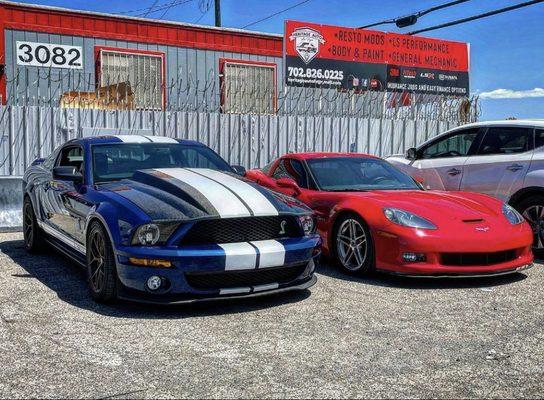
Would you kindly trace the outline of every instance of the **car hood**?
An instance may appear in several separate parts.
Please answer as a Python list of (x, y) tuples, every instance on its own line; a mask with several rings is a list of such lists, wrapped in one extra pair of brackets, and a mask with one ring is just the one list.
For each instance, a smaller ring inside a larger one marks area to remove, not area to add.
[(445, 220), (473, 221), (478, 220), (490, 220), (498, 218), (504, 219), (502, 215), (501, 204), (499, 200), (484, 195), (473, 193), (412, 190), (406, 191), (377, 191), (353, 193), (352, 196), (369, 200), (373, 200), (378, 203), (381, 207), (390, 207), (397, 208), (414, 213), (435, 223)]
[(211, 217), (228, 218), (260, 216), (272, 216), (282, 214), (310, 214), (311, 210), (295, 199), (268, 190), (235, 174), (208, 169), (192, 168), (169, 168), (136, 171), (132, 178), (98, 185), (99, 189), (114, 192), (136, 205), (154, 220), (187, 220)]

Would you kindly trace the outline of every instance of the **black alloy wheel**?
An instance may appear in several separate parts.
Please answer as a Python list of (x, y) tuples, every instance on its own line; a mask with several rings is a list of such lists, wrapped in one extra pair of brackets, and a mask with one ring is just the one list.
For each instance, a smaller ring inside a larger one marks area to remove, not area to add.
[(42, 232), (38, 225), (31, 200), (28, 196), (25, 196), (23, 204), (23, 231), (25, 247), (29, 253), (38, 253), (43, 250), (44, 244)]
[(117, 273), (116, 275), (115, 261), (111, 243), (107, 233), (100, 222), (96, 221), (91, 223), (87, 240), (87, 278), (91, 296), (95, 301), (105, 303), (111, 302), (116, 299)]

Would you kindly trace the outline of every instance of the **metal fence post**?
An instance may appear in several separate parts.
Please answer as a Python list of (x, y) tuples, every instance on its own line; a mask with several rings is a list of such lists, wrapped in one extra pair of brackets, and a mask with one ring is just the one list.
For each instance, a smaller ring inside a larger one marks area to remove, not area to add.
[(8, 132), (9, 158), (9, 166), (8, 170), (10, 175), (14, 175), (14, 157), (15, 159), (14, 150), (14, 129), (13, 106), (8, 106), (9, 126)]

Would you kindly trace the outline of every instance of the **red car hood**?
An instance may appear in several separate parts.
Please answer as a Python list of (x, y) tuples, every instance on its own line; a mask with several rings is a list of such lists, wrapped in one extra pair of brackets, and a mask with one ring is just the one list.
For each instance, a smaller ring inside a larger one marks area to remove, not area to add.
[(487, 196), (474, 193), (458, 192), (426, 191), (394, 191), (384, 191), (354, 192), (349, 195), (364, 200), (372, 200), (379, 203), (384, 207), (391, 207), (409, 211), (427, 219), (437, 224), (445, 220), (457, 220), (462, 221), (482, 219), (488, 221), (498, 218), (506, 220), (502, 215), (501, 205), (501, 201)]

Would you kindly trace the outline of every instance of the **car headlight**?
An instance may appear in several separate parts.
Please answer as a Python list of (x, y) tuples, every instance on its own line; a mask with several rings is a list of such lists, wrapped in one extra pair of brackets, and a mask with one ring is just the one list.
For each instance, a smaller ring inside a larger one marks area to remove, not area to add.
[(148, 223), (139, 226), (133, 234), (131, 244), (135, 245), (152, 246), (158, 244), (160, 245), (165, 243), (180, 223)]
[(417, 215), (407, 211), (394, 208), (384, 208), (383, 211), (386, 218), (392, 222), (399, 225), (409, 227), (416, 228), (434, 230), (438, 228), (435, 225), (429, 221)]
[(300, 216), (299, 218), (299, 222), (303, 230), (305, 235), (309, 235), (314, 233), (316, 228), (314, 217), (310, 215), (305, 215), (307, 216)]
[(516, 225), (521, 223), (525, 220), (524, 219), (520, 213), (512, 207), (505, 203), (502, 207), (502, 211), (507, 220), (513, 225)]

